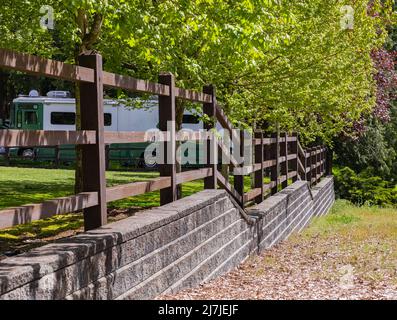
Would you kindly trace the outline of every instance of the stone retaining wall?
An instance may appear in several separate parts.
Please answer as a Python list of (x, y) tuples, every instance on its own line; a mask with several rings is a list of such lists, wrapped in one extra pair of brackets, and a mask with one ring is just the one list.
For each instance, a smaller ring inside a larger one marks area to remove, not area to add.
[(237, 266), (252, 254), (269, 247), (289, 236), (292, 232), (302, 230), (309, 222), (311, 217), (326, 214), (334, 201), (333, 178), (327, 177), (311, 191), (306, 182), (297, 182), (248, 211), (249, 217), (243, 216), (224, 190), (206, 190), (168, 205), (139, 213), (134, 216), (86, 233), (35, 249), (30, 252), (0, 261), (0, 300), (9, 299), (150, 299), (162, 293), (173, 293), (185, 288), (192, 287), (223, 274)]

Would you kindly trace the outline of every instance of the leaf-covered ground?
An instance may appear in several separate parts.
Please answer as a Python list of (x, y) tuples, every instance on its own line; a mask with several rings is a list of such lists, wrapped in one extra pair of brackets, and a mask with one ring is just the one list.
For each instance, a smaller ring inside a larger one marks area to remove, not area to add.
[(179, 294), (159, 297), (159, 299), (318, 299), (397, 299), (397, 210), (393, 209), (363, 208), (354, 207), (344, 201), (338, 201), (329, 215), (315, 220), (309, 228), (301, 234), (294, 235), (284, 242), (258, 256), (251, 258), (235, 270), (226, 275), (197, 288), (184, 291)]

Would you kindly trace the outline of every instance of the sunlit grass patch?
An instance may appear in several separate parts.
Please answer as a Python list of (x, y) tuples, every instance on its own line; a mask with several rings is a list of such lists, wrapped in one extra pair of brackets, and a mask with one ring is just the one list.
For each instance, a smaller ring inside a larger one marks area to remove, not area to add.
[(17, 240), (21, 237), (26, 238), (41, 238), (53, 236), (63, 231), (70, 230), (74, 230), (80, 228), (83, 224), (83, 216), (80, 214), (71, 214), (67, 215), (57, 215), (47, 219), (38, 220), (30, 223), (18, 225), (12, 228), (0, 230), (0, 239), (13, 239)]
[[(61, 169), (26, 168), (8, 167), (0, 167), (0, 209), (8, 208), (33, 203), (38, 203), (48, 200), (74, 194), (74, 171)], [(67, 214), (54, 216), (50, 218), (16, 226), (12, 228), (0, 230), (0, 252), (5, 249), (33, 240), (56, 237), (62, 233), (71, 234), (65, 231), (82, 230), (84, 224), (82, 214)], [(109, 222), (128, 216), (139, 210), (160, 206), (160, 192), (156, 191), (108, 203), (109, 210), (122, 210), (129, 210), (128, 215), (123, 214), (118, 217), (109, 216)], [(150, 180), (159, 176), (158, 172), (110, 171), (106, 173), (108, 187), (118, 185)], [(203, 179), (183, 184), (182, 191), (183, 198), (203, 189)]]

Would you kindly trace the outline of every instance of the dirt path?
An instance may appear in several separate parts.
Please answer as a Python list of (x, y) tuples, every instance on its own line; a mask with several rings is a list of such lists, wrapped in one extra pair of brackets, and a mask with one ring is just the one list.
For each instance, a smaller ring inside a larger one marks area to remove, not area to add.
[(211, 282), (194, 289), (184, 291), (174, 295), (158, 297), (161, 299), (397, 299), (397, 211), (386, 211), (379, 214), (371, 212), (353, 212), (352, 214), (341, 214), (337, 212), (316, 222), (303, 234), (295, 236), (258, 256), (251, 258), (237, 269), (226, 275)]

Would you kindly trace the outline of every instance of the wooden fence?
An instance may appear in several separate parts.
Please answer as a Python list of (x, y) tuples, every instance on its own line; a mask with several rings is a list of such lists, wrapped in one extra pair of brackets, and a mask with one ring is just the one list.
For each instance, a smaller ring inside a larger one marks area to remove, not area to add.
[[(331, 173), (330, 154), (324, 146), (303, 150), (300, 146), (297, 133), (289, 136), (285, 133), (267, 136), (261, 131), (256, 131), (253, 140), (253, 149), (254, 164), (245, 168), (232, 159), (230, 174), (235, 176), (231, 184), (228, 174), (221, 174), (217, 164), (208, 157), (206, 167), (178, 173), (175, 162), (176, 149), (175, 128), (167, 128), (167, 121), (175, 121), (175, 108), (176, 98), (203, 104), (203, 113), (216, 120), (225, 129), (232, 132), (233, 127), (217, 103), (214, 87), (206, 85), (201, 93), (176, 87), (174, 76), (170, 74), (160, 74), (158, 83), (146, 81), (103, 71), (101, 56), (97, 54), (80, 57), (78, 66), (21, 53), (0, 49), (0, 68), (15, 70), (27, 73), (75, 82), (79, 83), (81, 94), (81, 131), (71, 131), (0, 130), (0, 145), (6, 148), (15, 147), (45, 147), (69, 144), (82, 146), (83, 185), (84, 192), (71, 196), (0, 211), (0, 228), (5, 228), (56, 215), (79, 211), (83, 211), (86, 231), (107, 224), (107, 202), (113, 201), (154, 191), (160, 190), (160, 203), (163, 205), (177, 200), (177, 185), (196, 180), (204, 179), (204, 188), (213, 189), (219, 185), (228, 191), (242, 208), (252, 202), (261, 203), (267, 194), (274, 194), (288, 186), (289, 182), (299, 179), (310, 181), (311, 186), (315, 184), (325, 175)], [(166, 159), (165, 164), (159, 165), (160, 177), (144, 182), (138, 182), (106, 188), (106, 158), (105, 145), (115, 143), (125, 143), (148, 142), (153, 139), (144, 132), (104, 132), (103, 90), (104, 86), (132, 91), (159, 95), (159, 128), (164, 134), (163, 142), (165, 150), (169, 150), (174, 159)], [(207, 143), (208, 149), (217, 148), (210, 154), (227, 153), (226, 146), (220, 141), (211, 144), (211, 135), (202, 136), (197, 134), (190, 139)], [(252, 188), (249, 192), (244, 192), (244, 176), (252, 177)], [(208, 130), (214, 127), (214, 123), (205, 123), (203, 128)], [(242, 143), (239, 150), (242, 157), (246, 150)], [(270, 182), (265, 183), (265, 174), (270, 174)]]

